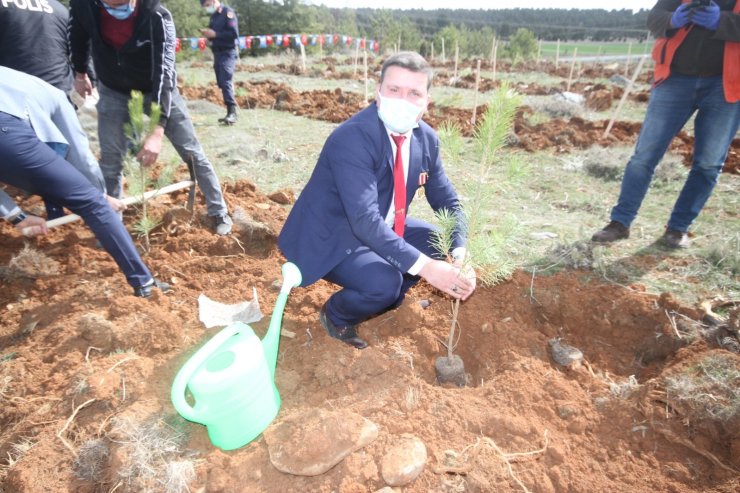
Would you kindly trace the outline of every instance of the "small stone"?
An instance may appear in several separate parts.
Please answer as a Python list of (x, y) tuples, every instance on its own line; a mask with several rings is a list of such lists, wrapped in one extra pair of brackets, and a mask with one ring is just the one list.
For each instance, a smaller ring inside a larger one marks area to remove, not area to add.
[(269, 199), (279, 204), (283, 205), (287, 205), (295, 202), (295, 195), (292, 190), (286, 189), (281, 189), (267, 196)]
[(583, 359), (583, 354), (579, 349), (564, 343), (560, 338), (551, 338), (548, 342), (553, 360), (560, 365), (568, 367), (578, 366)]
[(529, 235), (532, 239), (539, 240), (544, 240), (557, 238), (559, 236), (555, 233), (549, 232), (543, 231), (545, 232), (533, 232)]
[(86, 313), (79, 318), (77, 326), (79, 335), (91, 346), (93, 346), (104, 352), (112, 349), (115, 329), (114, 325), (109, 321), (100, 315), (93, 313)]
[(427, 308), (431, 305), (431, 301), (426, 299), (422, 300), (421, 300), (418, 302), (422, 309), (426, 309)]
[(427, 453), (425, 445), (421, 440), (414, 436), (404, 435), (399, 443), (390, 449), (383, 458), (381, 464), (381, 470), (382, 476), (388, 485), (393, 486), (403, 486), (412, 482), (420, 475), (424, 468), (427, 460)]
[(493, 332), (493, 325), (487, 322), (482, 325), (481, 330), (482, 333), (489, 333)]
[(557, 406), (557, 413), (559, 417), (565, 420), (569, 419), (578, 414), (577, 410), (569, 406)]

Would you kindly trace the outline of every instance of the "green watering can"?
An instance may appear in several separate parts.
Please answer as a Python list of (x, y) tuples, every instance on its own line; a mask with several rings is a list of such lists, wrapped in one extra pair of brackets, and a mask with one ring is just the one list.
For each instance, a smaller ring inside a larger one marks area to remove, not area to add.
[[(277, 415), (281, 402), (274, 380), (283, 312), (291, 289), (301, 283), (302, 276), (297, 266), (289, 262), (282, 266), (283, 283), (273, 311), (268, 330), (263, 340), (259, 339), (249, 325), (239, 322), (229, 325), (214, 336), (185, 363), (176, 376), (171, 389), (171, 399), (175, 408), (185, 419), (206, 425), (210, 440), (216, 446), (224, 450), (234, 450), (247, 444), (261, 434)], [(185, 398), (186, 386), (192, 394), (195, 403), (192, 407)]]

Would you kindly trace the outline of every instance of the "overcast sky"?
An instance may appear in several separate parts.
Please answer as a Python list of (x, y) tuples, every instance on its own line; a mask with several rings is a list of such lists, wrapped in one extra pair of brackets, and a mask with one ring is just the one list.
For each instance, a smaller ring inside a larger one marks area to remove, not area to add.
[(601, 2), (585, 0), (465, 0), (461, 2), (453, 2), (447, 0), (333, 0), (308, 0), (307, 3), (320, 4), (336, 8), (346, 7), (355, 8), (363, 7), (403, 9), (421, 8), (430, 10), (443, 8), (484, 9), (511, 8), (561, 8), (590, 9), (594, 8), (603, 9), (630, 9), (635, 10), (652, 8), (656, 4), (656, 0), (629, 0), (618, 2)]

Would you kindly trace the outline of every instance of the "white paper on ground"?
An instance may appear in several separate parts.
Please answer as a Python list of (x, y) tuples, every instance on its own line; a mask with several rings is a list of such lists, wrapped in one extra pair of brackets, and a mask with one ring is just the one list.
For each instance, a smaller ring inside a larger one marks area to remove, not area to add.
[(198, 299), (199, 311), (199, 319), (208, 329), (217, 326), (225, 326), (235, 322), (242, 322), (247, 324), (261, 320), (263, 316), (260, 309), (256, 289), (257, 288), (253, 288), (253, 300), (231, 305), (220, 303), (213, 300), (201, 293)]

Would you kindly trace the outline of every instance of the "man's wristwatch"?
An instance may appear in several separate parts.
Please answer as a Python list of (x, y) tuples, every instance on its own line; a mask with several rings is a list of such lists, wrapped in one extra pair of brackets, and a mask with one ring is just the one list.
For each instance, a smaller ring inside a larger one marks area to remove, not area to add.
[(22, 211), (19, 213), (14, 217), (10, 219), (9, 220), (9, 221), (12, 225), (16, 225), (23, 221), (27, 218), (27, 215)]

